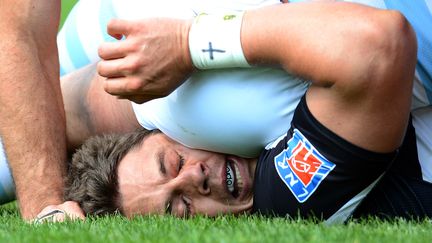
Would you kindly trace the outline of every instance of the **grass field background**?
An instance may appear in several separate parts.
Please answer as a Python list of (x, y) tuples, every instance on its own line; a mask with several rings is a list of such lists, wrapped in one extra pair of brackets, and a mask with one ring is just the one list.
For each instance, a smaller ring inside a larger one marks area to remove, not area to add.
[(321, 223), (316, 223), (308, 221), (281, 219), (267, 219), (262, 217), (252, 216), (233, 217), (227, 216), (214, 219), (203, 217), (197, 217), (189, 219), (179, 219), (171, 217), (161, 217), (155, 216), (139, 217), (129, 220), (119, 216), (89, 219), (77, 222), (53, 223), (38, 225), (23, 222), (19, 217), (18, 211), (15, 202), (0, 207), (0, 242), (139, 242), (197, 242), (201, 243), (210, 242), (327, 242), (389, 242), (393, 243), (400, 242), (414, 242), (423, 243), (432, 242), (432, 224), (428, 222), (412, 222), (400, 220), (392, 222), (383, 222), (371, 219), (360, 222), (350, 222), (345, 225), (327, 226)]
[[(417, 242), (421, 243), (432, 242), (432, 225), (430, 221), (414, 222), (399, 220), (391, 222), (383, 222), (372, 219), (359, 222), (350, 222), (344, 225), (327, 226), (321, 223), (316, 223), (308, 221), (281, 219), (270, 219), (254, 216), (243, 216), (238, 218), (227, 216), (214, 219), (203, 217), (182, 220), (171, 217), (159, 217), (155, 216), (141, 217), (129, 220), (120, 216), (88, 219), (84, 221), (37, 225), (25, 222), (20, 219), (16, 202), (0, 206), (0, 242), (140, 242), (252, 242), (381, 242)], [(76, 0), (62, 0), (62, 23), (71, 7), (75, 4)]]
[(75, 0), (62, 0), (61, 3), (62, 1), (61, 17), (61, 21), (60, 25), (61, 27), (63, 23), (67, 16), (67, 15), (71, 9), (77, 1)]

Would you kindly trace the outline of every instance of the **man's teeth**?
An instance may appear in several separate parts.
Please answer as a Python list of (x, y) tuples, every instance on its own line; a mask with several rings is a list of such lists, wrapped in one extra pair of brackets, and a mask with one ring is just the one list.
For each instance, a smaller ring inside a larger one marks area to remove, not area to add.
[(237, 165), (233, 162), (229, 161), (227, 164), (226, 171), (226, 181), (228, 190), (229, 190), (232, 194), (235, 190), (237, 186), (237, 191), (238, 191), (242, 188), (243, 184), (242, 178)]
[(234, 184), (235, 182), (235, 178), (234, 173), (235, 173), (231, 167), (229, 163), (227, 163), (226, 172), (226, 181), (228, 190), (232, 193), (233, 192), (235, 188)]
[(236, 186), (238, 190), (239, 192), (243, 186), (243, 181), (241, 176), (240, 171), (237, 165), (238, 164), (234, 164), (234, 168), (236, 181)]

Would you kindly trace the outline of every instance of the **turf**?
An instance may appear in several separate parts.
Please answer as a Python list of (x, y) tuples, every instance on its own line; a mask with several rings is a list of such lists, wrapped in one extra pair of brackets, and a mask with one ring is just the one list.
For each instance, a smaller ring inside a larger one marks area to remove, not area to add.
[[(159, 217), (155, 216), (141, 217), (129, 220), (119, 216), (99, 218), (90, 218), (83, 222), (50, 223), (41, 225), (26, 223), (20, 219), (16, 203), (0, 206), (0, 242), (140, 242), (266, 242), (393, 242), (432, 242), (432, 221), (415, 222), (402, 220), (396, 220), (392, 222), (383, 222), (376, 219), (372, 219), (348, 223), (344, 225), (327, 226), (321, 223), (315, 223), (310, 221), (281, 219), (271, 219), (255, 216), (243, 216), (238, 218), (227, 216), (214, 219), (199, 217), (184, 220), (171, 217)], [(62, 23), (74, 4), (77, 0), (62, 0)]]
[(61, 3), (61, 17), (60, 28), (63, 24), (63, 23), (67, 16), (69, 12), (74, 5), (77, 1), (78, 0), (62, 0)]
[(36, 225), (23, 222), (19, 217), (16, 203), (0, 206), (0, 242), (139, 242), (256, 242), (393, 242), (432, 242), (432, 223), (427, 221), (417, 222), (398, 220), (391, 222), (384, 222), (374, 219), (366, 220), (359, 222), (350, 222), (344, 225), (327, 226), (321, 223), (316, 223), (309, 221), (281, 219), (271, 219), (255, 216), (243, 216), (236, 218), (231, 216), (219, 217), (215, 219), (203, 217), (197, 217), (189, 219), (179, 219), (171, 217), (147, 216), (128, 220), (120, 216), (87, 219), (83, 222), (50, 223), (41, 225)]

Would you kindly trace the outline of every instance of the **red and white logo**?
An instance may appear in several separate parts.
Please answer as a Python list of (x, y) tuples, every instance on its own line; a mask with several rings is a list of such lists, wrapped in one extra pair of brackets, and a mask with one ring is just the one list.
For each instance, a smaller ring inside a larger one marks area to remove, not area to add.
[(308, 140), (299, 130), (295, 129), (292, 138), (287, 143), (287, 148), (285, 149), (274, 158), (275, 166), (279, 176), (300, 203), (305, 202), (314, 192), (329, 173), (337, 166), (324, 157)]

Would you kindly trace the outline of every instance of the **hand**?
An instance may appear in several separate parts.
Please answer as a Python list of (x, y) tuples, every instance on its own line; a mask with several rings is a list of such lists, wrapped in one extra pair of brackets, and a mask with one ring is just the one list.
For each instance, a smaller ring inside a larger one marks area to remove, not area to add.
[(79, 220), (84, 220), (85, 218), (84, 213), (80, 207), (78, 203), (71, 201), (67, 201), (63, 203), (58, 205), (50, 205), (46, 207), (38, 214), (36, 220), (35, 218), (34, 223), (57, 222), (62, 222), (66, 220), (67, 219), (74, 220), (81, 219)]
[[(152, 99), (163, 97), (168, 95), (184, 82), (193, 71), (193, 67), (189, 51), (188, 42), (188, 35), (191, 21), (174, 19), (160, 18), (155, 18), (138, 21), (111, 20), (108, 25), (108, 33), (120, 41), (102, 44), (98, 51), (102, 60), (98, 65), (98, 71), (100, 75), (107, 78), (104, 84), (105, 91), (120, 98), (126, 98), (137, 103), (142, 103)], [(124, 35), (125, 40), (120, 40)]]

